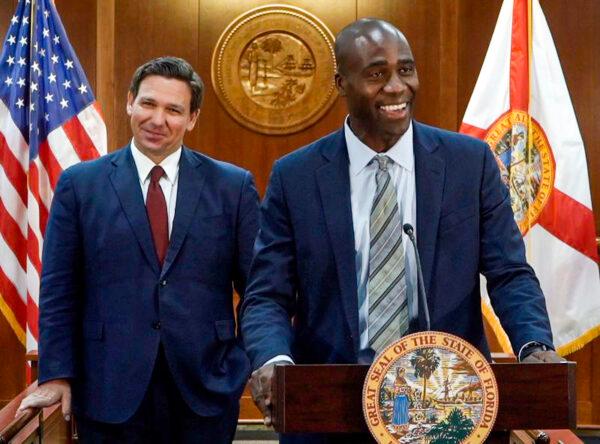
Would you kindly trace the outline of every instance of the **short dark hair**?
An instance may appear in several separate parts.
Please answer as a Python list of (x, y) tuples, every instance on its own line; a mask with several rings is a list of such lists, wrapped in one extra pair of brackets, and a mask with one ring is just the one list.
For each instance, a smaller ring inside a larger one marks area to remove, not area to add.
[(191, 96), (190, 111), (194, 112), (198, 110), (202, 104), (204, 89), (204, 84), (200, 77), (194, 70), (190, 63), (181, 58), (170, 56), (164, 56), (149, 61), (137, 68), (133, 76), (129, 89), (133, 96), (136, 97), (141, 83), (146, 77), (154, 75), (182, 80), (188, 84), (191, 90)]

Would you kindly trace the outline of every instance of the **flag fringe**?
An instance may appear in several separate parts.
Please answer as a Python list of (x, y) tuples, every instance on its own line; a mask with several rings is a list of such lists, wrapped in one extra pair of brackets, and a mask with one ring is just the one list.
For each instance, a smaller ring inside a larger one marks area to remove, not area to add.
[(581, 335), (577, 338), (557, 348), (557, 353), (562, 356), (565, 356), (571, 354), (580, 350), (586, 346), (589, 343), (600, 336), (600, 324), (599, 326), (594, 327)]
[(0, 312), (2, 313), (12, 329), (20, 343), (25, 347), (26, 345), (26, 336), (25, 332), (17, 320), (12, 310), (6, 303), (0, 293)]

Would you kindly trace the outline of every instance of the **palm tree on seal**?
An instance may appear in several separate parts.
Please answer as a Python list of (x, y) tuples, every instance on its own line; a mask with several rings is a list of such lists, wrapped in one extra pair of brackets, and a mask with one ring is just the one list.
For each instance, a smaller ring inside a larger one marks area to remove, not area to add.
[(444, 420), (437, 424), (427, 433), (427, 437), (431, 438), (430, 444), (458, 444), (468, 437), (474, 427), (472, 420), (468, 418), (457, 408), (453, 408), (448, 416)]
[(426, 397), (427, 381), (438, 367), (440, 363), (440, 358), (432, 348), (423, 348), (417, 350), (410, 360), (415, 372), (415, 377), (419, 378), (423, 377), (423, 387), (422, 402), (425, 403)]

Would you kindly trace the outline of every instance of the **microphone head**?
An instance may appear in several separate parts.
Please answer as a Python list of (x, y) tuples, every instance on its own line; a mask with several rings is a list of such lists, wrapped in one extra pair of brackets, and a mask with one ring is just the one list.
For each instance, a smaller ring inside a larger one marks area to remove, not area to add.
[(403, 230), (408, 236), (412, 235), (414, 230), (413, 229), (412, 225), (409, 223), (405, 223), (403, 226)]

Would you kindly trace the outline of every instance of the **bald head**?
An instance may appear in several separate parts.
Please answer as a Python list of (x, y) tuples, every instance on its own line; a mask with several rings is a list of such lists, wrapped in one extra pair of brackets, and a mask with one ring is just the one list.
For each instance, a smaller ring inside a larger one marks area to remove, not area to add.
[(368, 43), (372, 43), (376, 40), (380, 40), (385, 35), (392, 36), (402, 41), (408, 46), (408, 42), (404, 35), (392, 24), (384, 20), (372, 18), (362, 18), (346, 26), (337, 36), (335, 42), (335, 52), (337, 68), (338, 73), (343, 74), (347, 73), (349, 57), (355, 52), (357, 48)]

